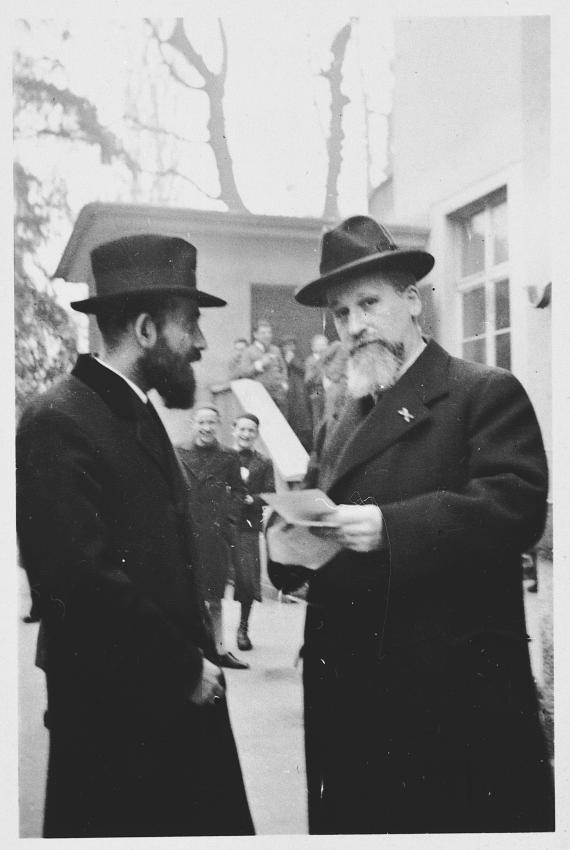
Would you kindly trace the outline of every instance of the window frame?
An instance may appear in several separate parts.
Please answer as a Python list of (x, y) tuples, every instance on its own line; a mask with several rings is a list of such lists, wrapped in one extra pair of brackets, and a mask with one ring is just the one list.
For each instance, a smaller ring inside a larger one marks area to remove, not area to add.
[[(454, 273), (460, 348), (463, 357), (465, 344), (480, 339), (485, 339), (485, 364), (496, 366), (496, 337), (509, 335), (509, 370), (512, 370), (513, 352), (513, 323), (512, 308), (513, 300), (511, 270), (511, 248), (509, 236), (509, 228), (507, 223), (508, 259), (493, 266), (493, 250), (492, 209), (504, 203), (507, 204), (507, 217), (509, 213), (507, 186), (502, 187), (449, 214), (449, 218), (454, 230)], [(461, 228), (464, 223), (480, 212), (484, 212), (484, 260), (482, 269), (467, 275), (462, 275), (462, 251)], [(485, 316), (485, 333), (473, 335), (466, 335), (463, 306), (463, 297), (467, 292), (482, 288), (484, 292)], [(496, 284), (506, 279), (509, 305), (509, 325), (504, 328), (497, 328), (496, 301)]]

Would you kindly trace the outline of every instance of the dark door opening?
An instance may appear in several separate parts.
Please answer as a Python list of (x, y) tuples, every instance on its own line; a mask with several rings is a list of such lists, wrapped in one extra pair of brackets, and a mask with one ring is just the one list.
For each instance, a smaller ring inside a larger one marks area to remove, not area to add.
[(338, 338), (327, 310), (306, 307), (297, 303), (294, 298), (295, 286), (266, 284), (251, 284), (251, 331), (260, 319), (265, 319), (272, 325), (274, 342), (279, 346), (284, 336), (292, 335), (296, 336), (298, 357), (304, 359), (309, 355), (311, 338), (316, 334), (323, 333), (331, 340)]

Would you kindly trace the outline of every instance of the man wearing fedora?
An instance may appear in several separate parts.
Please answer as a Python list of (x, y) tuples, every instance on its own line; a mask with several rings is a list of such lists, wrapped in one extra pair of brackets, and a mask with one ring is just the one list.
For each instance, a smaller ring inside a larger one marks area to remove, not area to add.
[(544, 528), (548, 472), (539, 428), (528, 396), (511, 372), (457, 359), (421, 335), (418, 281), (431, 271), (434, 258), (423, 250), (399, 250), (387, 230), (365, 215), (350, 218), (323, 236), (320, 278), (297, 290), (296, 299), (307, 306), (331, 309), (340, 340), (349, 352), (347, 378), (350, 397), (337, 426), (321, 435), (310, 486), (322, 487), (338, 506), (327, 518), (337, 525), (330, 533), (342, 548), (328, 563), (312, 573), (297, 565), (271, 565), (274, 583), (288, 591), (310, 576), (304, 650), (305, 725), (310, 832), (315, 833), (418, 833), (546, 831), (554, 829), (553, 784), (529, 661), (522, 592), (521, 553), (535, 543)]
[(98, 246), (90, 253), (97, 295), (71, 305), (80, 312), (95, 314), (104, 344), (100, 356), (81, 355), (72, 373), (33, 402), (23, 414), (17, 434), (17, 519), (21, 555), (41, 617), (39, 651), (47, 682), (50, 745), (44, 825), (44, 837), (92, 837), (251, 834), (253, 829), (225, 700), (225, 682), (218, 665), (208, 614), (196, 587), (192, 529), (183, 477), (171, 443), (146, 392), (154, 387), (169, 407), (190, 408), (194, 399), (193, 363), (207, 346), (198, 325), (199, 307), (223, 306), (226, 301), (196, 289), (196, 249), (183, 239), (150, 234), (124, 237)]

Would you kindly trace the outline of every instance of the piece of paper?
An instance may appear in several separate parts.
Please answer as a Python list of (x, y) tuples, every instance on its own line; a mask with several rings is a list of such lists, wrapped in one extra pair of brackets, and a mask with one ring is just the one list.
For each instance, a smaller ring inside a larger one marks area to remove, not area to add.
[(266, 540), (270, 559), (276, 563), (302, 566), (315, 571), (332, 559), (342, 548), (334, 539), (312, 533), (309, 527), (302, 525), (295, 525), (289, 524), (280, 516), (273, 512), (269, 518), (266, 529)]
[(333, 528), (337, 525), (331, 518), (327, 519), (337, 506), (322, 490), (316, 489), (296, 490), (284, 493), (261, 493), (261, 497), (285, 520), (292, 525), (319, 528)]

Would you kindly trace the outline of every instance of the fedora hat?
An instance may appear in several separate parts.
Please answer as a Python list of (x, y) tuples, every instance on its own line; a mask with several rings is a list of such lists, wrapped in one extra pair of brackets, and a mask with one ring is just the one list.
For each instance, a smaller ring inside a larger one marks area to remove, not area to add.
[(200, 291), (196, 287), (196, 248), (184, 239), (154, 234), (140, 234), (120, 238), (97, 246), (91, 252), (91, 263), (97, 295), (71, 304), (72, 309), (84, 313), (96, 313), (120, 301), (140, 299), (150, 295), (163, 294), (182, 295), (195, 299), (198, 305), (204, 307), (224, 306), (227, 302), (220, 298)]
[(320, 277), (301, 287), (295, 293), (296, 300), (303, 305), (312, 306), (326, 306), (327, 288), (331, 285), (375, 269), (386, 272), (395, 271), (405, 271), (411, 273), (417, 281), (424, 277), (433, 267), (435, 260), (431, 254), (421, 249), (399, 249), (388, 230), (368, 216), (355, 216), (345, 220), (338, 226), (324, 233), (321, 245)]

